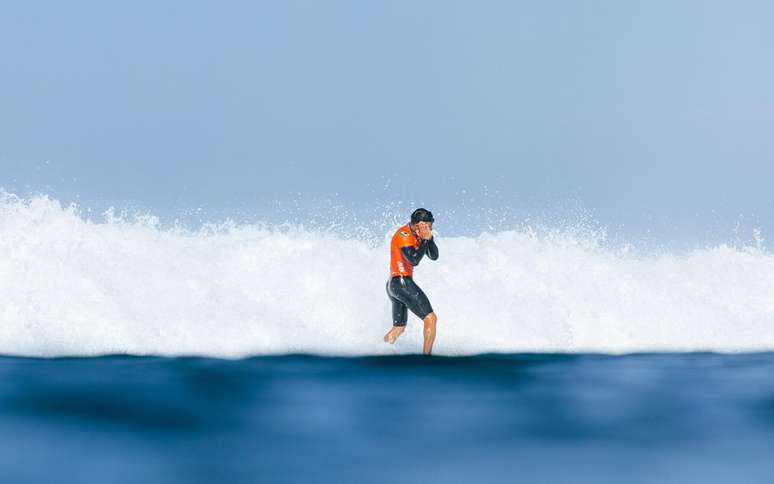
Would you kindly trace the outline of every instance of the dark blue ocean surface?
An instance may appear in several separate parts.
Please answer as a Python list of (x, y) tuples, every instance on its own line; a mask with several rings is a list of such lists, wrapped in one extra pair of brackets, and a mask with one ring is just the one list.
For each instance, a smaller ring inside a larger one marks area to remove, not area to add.
[(127, 483), (526, 483), (770, 483), (774, 477), (774, 353), (748, 354), (643, 354), (624, 356), (544, 354), (485, 355), (459, 358), (407, 356), (336, 358), (305, 356), (258, 357), (240, 360), (116, 356), (60, 359), (0, 358), (0, 482)]

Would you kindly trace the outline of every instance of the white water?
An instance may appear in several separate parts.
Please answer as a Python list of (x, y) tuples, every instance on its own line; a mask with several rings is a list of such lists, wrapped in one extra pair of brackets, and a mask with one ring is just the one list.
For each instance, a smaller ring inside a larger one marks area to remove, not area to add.
[[(160, 229), (152, 216), (132, 223), (110, 217), (100, 223), (88, 222), (77, 212), (43, 196), (24, 200), (5, 194), (0, 197), (0, 354), (48, 356), (118, 353), (237, 357), (254, 354), (305, 352), (328, 354), (377, 354), (421, 351), (421, 323), (411, 315), (408, 330), (394, 349), (380, 341), (390, 324), (390, 307), (384, 289), (388, 264), (388, 246), (341, 238), (338, 234), (251, 226), (196, 232)], [(483, 352), (572, 351), (716, 350), (721, 351), (774, 349), (774, 256), (759, 249), (721, 246), (680, 255), (640, 256), (630, 251), (608, 249), (591, 239), (570, 235), (538, 236), (533, 233), (509, 231), (475, 237), (439, 237), (440, 261), (422, 261), (415, 278), (429, 296), (439, 316), (438, 354), (470, 354)]]

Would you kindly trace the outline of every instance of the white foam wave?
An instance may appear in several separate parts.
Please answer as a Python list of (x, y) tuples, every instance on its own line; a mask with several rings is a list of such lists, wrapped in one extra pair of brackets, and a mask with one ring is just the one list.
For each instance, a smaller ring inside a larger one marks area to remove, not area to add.
[[(0, 198), (0, 354), (48, 356), (118, 353), (178, 355), (191, 354), (226, 357), (293, 352), (332, 354), (380, 354), (421, 350), (421, 323), (414, 317), (396, 349), (383, 344), (380, 337), (390, 326), (390, 307), (384, 291), (388, 261), (387, 245), (345, 238), (335, 231), (307, 231), (297, 227), (234, 226), (221, 230), (162, 230), (152, 216), (129, 222), (110, 215), (100, 223), (85, 220), (77, 210), (43, 196), (23, 200), (4, 193)], [(614, 250), (577, 235), (540, 236), (525, 230), (440, 239), (441, 260), (421, 263), (416, 279), (429, 295), (439, 316), (438, 354), (468, 354), (484, 352), (552, 351), (751, 350), (774, 349), (774, 257), (761, 249), (720, 246), (678, 255), (640, 256), (627, 250)]]

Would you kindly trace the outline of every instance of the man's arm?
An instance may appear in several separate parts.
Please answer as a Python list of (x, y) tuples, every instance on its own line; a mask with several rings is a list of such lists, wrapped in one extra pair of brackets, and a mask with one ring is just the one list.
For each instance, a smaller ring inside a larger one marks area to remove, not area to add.
[(422, 240), (418, 248), (414, 248), (413, 246), (409, 246), (401, 247), (401, 251), (407, 260), (414, 266), (418, 265), (425, 254), (427, 250), (428, 245), (428, 241)]
[(434, 237), (432, 237), (427, 241), (427, 246), (426, 251), (428, 258), (434, 261), (438, 259), (439, 253), (437, 245), (435, 244)]

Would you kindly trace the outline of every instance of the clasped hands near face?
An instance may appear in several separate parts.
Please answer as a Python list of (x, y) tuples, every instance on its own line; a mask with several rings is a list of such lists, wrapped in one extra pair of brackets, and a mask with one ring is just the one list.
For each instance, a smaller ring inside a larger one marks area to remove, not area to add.
[(416, 230), (419, 237), (424, 240), (428, 240), (433, 237), (432, 228), (432, 222), (420, 221), (415, 226)]

